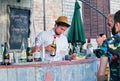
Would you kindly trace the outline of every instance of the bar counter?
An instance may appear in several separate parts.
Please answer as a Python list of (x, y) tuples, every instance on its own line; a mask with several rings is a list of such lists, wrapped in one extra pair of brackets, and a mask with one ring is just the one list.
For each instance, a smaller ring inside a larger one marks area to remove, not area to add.
[(8, 66), (0, 65), (0, 81), (96, 81), (96, 73), (98, 70), (99, 63), (99, 59), (84, 59), (86, 60), (82, 60), (76, 61), (77, 60), (71, 61), (61, 61), (57, 62), (59, 61), (53, 62), (37, 62), (25, 63), (21, 63), (9, 65)]

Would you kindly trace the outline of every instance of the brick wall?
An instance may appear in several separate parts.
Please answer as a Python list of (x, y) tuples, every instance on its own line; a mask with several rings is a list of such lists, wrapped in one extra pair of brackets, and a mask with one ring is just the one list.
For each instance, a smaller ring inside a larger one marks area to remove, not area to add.
[[(44, 8), (43, 0), (34, 0), (34, 9), (33, 7), (34, 11), (34, 30), (35, 30), (34, 32), (35, 36), (39, 34), (38, 33), (44, 30), (44, 25), (46, 28), (46, 30), (50, 29), (54, 27), (54, 23), (57, 18), (62, 15), (64, 15), (68, 17), (69, 21), (69, 23), (71, 23), (74, 9), (74, 6), (75, 0), (45, 0), (45, 9)], [(45, 16), (45, 21), (44, 19)], [(45, 10), (45, 12), (43, 11)], [(80, 3), (81, 5), (81, 2)]]
[(113, 14), (117, 11), (120, 10), (120, 0), (110, 0), (110, 13)]
[(33, 13), (34, 17), (33, 15), (33, 29), (34, 27), (33, 31), (34, 29), (33, 34), (34, 34), (33, 37), (34, 35), (33, 39), (36, 35), (37, 34), (39, 34), (37, 33), (41, 31), (39, 30), (43, 30), (43, 0), (34, 0)]
[(43, 0), (34, 0), (34, 9), (33, 7), (34, 11), (34, 26), (35, 30), (34, 33), (35, 31), (35, 36), (39, 34), (38, 33), (44, 30), (44, 25), (46, 29), (47, 30), (53, 28), (55, 20), (56, 20), (59, 15), (62, 15), (62, 11), (61, 0), (44, 0), (45, 2), (45, 6)]

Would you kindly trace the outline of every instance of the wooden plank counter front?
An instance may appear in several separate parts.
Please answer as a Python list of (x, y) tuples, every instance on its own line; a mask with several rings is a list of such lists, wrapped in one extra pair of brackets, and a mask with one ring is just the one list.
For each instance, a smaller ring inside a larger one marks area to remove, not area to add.
[(17, 64), (6, 66), (0, 65), (0, 81), (96, 81), (96, 72), (98, 71), (99, 61), (99, 60), (95, 59), (97, 60), (89, 59), (85, 59), (87, 60), (73, 61), (63, 61), (47, 63), (48, 62), (40, 63), (23, 63)]

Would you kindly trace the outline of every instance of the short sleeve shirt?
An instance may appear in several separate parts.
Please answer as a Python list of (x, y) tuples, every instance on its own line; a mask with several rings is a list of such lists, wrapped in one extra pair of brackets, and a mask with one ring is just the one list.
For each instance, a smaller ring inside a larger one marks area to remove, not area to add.
[(119, 71), (120, 71), (119, 65), (120, 67), (120, 63), (117, 62), (120, 60), (120, 34), (115, 34), (117, 35), (110, 37), (112, 38), (107, 38), (109, 39), (105, 40), (100, 49), (99, 54), (100, 55), (103, 57), (108, 57), (109, 64), (110, 68), (110, 81), (120, 81), (120, 79), (118, 79), (119, 74), (120, 75)]
[[(62, 34), (61, 33), (60, 37), (56, 37), (56, 46), (57, 44), (56, 56), (54, 56), (54, 60), (53, 57), (51, 57), (49, 52), (46, 51), (45, 54), (46, 57), (45, 58), (49, 60), (51, 60), (52, 59), (54, 61), (58, 61), (62, 59), (61, 56), (60, 52), (62, 51), (60, 50), (64, 50), (65, 51), (65, 55), (68, 54), (68, 44), (67, 37)], [(44, 31), (40, 33), (39, 34), (37, 37), (38, 40), (38, 44), (36, 45), (40, 46), (44, 44), (45, 47), (49, 45), (50, 44), (52, 44), (54, 37), (55, 33), (53, 29), (45, 31)]]

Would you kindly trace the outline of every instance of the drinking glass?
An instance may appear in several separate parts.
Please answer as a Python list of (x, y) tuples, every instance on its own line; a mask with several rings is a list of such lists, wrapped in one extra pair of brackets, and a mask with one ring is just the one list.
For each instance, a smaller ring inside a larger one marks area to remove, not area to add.
[(60, 50), (61, 58), (64, 62), (65, 58), (66, 53), (67, 54), (66, 50), (62, 49)]

